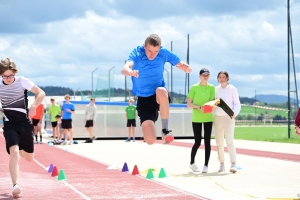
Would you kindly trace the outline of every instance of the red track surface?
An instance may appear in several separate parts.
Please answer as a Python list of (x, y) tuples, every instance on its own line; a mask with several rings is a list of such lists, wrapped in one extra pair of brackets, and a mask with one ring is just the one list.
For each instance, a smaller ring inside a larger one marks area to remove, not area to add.
[[(266, 151), (254, 150), (237, 148), (236, 149), (237, 154), (242, 154), (251, 156), (264, 157), (272, 158), (276, 159), (285, 160), (289, 161), (300, 162), (300, 155), (294, 154), (282, 153)], [(193, 144), (194, 143), (177, 142), (175, 141), (167, 145), (172, 145), (176, 146), (187, 147), (192, 148)], [(212, 145), (210, 149), (216, 151), (217, 149), (217, 147)], [(204, 145), (202, 145), (201, 144), (200, 149), (204, 149)], [(223, 151), (228, 152), (227, 149), (227, 147), (225, 147)], [(161, 143), (161, 141), (157, 141), (156, 143)]]
[[(134, 176), (129, 173), (125, 173), (118, 170), (107, 170), (108, 166), (86, 158), (64, 151), (58, 148), (52, 147), (45, 144), (37, 144), (35, 147), (35, 161), (30, 163), (20, 159), (20, 183), (22, 191), (22, 195), (21, 200), (56, 200), (69, 199), (73, 200), (78, 199), (142, 199), (159, 199), (170, 200), (178, 199), (182, 200), (205, 199), (205, 198), (187, 193), (178, 189), (169, 187), (152, 180), (148, 180), (140, 176)], [(0, 137), (0, 161), (0, 199), (5, 200), (13, 199), (11, 195), (12, 184), (10, 178), (8, 167), (9, 157), (5, 149), (5, 142), (1, 132)], [(59, 181), (55, 178), (50, 176), (44, 168), (51, 164), (57, 166), (58, 170), (63, 169), (67, 179), (66, 181)]]

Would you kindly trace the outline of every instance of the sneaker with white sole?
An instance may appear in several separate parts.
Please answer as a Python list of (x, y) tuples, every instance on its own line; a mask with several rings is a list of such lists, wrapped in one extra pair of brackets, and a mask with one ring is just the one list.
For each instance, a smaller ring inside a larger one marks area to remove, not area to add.
[(224, 164), (221, 164), (219, 169), (218, 172), (224, 172), (225, 171), (225, 167)]
[(200, 170), (196, 165), (194, 162), (193, 164), (188, 167), (194, 172), (200, 172)]
[(68, 143), (68, 145), (72, 145), (73, 144), (73, 140), (70, 140)]
[(14, 198), (19, 198), (20, 196), (21, 190), (19, 184), (16, 183), (13, 187), (12, 194)]
[(230, 170), (230, 172), (235, 173), (237, 172), (237, 169), (235, 164), (232, 164)]
[(70, 142), (67, 140), (63, 140), (65, 141), (60, 144), (62, 145), (66, 145)]
[(164, 144), (167, 144), (173, 141), (174, 140), (174, 136), (171, 134), (172, 130), (163, 129), (162, 132), (162, 140)]
[(202, 173), (207, 173), (208, 171), (208, 166), (203, 166)]
[(91, 140), (97, 140), (97, 137), (95, 136), (91, 138), (93, 139)]

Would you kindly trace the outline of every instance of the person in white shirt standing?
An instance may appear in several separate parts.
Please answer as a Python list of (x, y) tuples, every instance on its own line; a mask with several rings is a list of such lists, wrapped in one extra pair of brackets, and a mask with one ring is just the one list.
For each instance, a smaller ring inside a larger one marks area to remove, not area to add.
[(84, 123), (87, 131), (88, 131), (90, 138), (85, 141), (85, 143), (93, 143), (93, 140), (97, 139), (94, 134), (93, 131), (93, 127), (95, 124), (96, 119), (97, 115), (97, 108), (95, 104), (95, 99), (93, 98), (90, 99), (90, 104), (87, 105), (85, 111), (85, 118)]
[(235, 118), (239, 113), (241, 109), (241, 104), (239, 99), (239, 95), (237, 89), (232, 85), (228, 83), (229, 79), (229, 74), (225, 71), (219, 71), (217, 78), (220, 85), (216, 87), (216, 94), (215, 98), (218, 99), (222, 98), (225, 103), (233, 110), (234, 114), (231, 118), (221, 107), (216, 106), (214, 113), (214, 121), (213, 126), (214, 124), (215, 137), (217, 148), (218, 155), (220, 166), (219, 172), (225, 172), (224, 160), (225, 162), (224, 153), (224, 133), (226, 136), (226, 142), (230, 158), (231, 165), (230, 172), (237, 173), (236, 160), (236, 150), (234, 144), (234, 140)]

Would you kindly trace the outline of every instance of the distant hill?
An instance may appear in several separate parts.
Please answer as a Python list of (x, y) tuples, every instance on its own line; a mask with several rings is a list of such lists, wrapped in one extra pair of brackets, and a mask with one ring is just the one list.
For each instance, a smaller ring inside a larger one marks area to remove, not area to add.
[[(269, 95), (259, 94), (260, 95), (256, 95), (256, 100), (262, 102), (269, 103), (267, 104), (274, 103), (284, 103), (288, 101), (288, 97), (283, 95), (277, 95), (273, 94)], [(290, 102), (296, 102), (296, 100), (292, 98), (291, 98)], [(252, 97), (252, 99), (255, 99), (255, 97)]]

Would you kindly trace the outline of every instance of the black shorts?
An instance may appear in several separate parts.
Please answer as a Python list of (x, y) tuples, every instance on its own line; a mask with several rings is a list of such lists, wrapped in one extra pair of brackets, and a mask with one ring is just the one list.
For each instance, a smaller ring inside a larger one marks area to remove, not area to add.
[(93, 127), (93, 120), (86, 120), (85, 126), (86, 128), (91, 127)]
[(52, 127), (55, 128), (57, 127), (57, 121), (55, 122), (51, 122)]
[(136, 127), (136, 120), (134, 119), (128, 119), (127, 122), (127, 127)]
[(9, 121), (4, 121), (3, 132), (5, 138), (6, 144), (6, 149), (8, 153), (9, 154), (10, 154), (9, 149), (11, 146), (17, 145), (19, 146), (19, 150), (23, 150), (28, 153), (33, 153), (34, 151), (34, 145), (33, 130), (33, 126), (29, 120), (25, 120), (27, 121), (13, 121), (15, 122)]
[(37, 124), (38, 124), (40, 120), (38, 119), (33, 119), (32, 117), (32, 122), (33, 126), (37, 126)]
[(62, 119), (62, 124), (61, 122), (62, 126), (62, 129), (72, 129), (72, 119)]
[[(140, 118), (140, 124), (147, 120), (152, 120), (153, 122), (157, 121), (158, 117), (159, 105), (156, 100), (156, 94), (153, 95), (148, 97), (138, 97), (137, 103), (137, 107), (138, 115)], [(169, 102), (170, 103), (171, 101), (170, 96), (168, 94)]]

